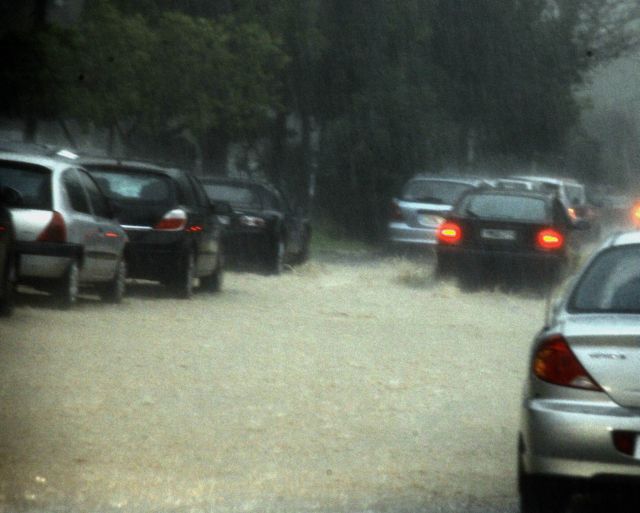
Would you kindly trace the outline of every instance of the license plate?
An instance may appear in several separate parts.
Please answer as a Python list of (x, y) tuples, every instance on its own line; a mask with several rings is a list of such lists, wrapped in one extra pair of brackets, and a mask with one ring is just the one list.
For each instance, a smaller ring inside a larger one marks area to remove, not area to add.
[(516, 239), (516, 235), (515, 231), (511, 230), (487, 229), (483, 229), (481, 232), (481, 237), (485, 239), (497, 240), (508, 241), (512, 241)]

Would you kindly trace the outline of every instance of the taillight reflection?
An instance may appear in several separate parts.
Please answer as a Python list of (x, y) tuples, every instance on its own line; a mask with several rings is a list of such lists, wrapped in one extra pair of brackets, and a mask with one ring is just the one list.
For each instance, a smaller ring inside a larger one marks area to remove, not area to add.
[(537, 235), (536, 240), (536, 244), (539, 249), (546, 250), (554, 250), (561, 249), (564, 245), (564, 235), (557, 231), (552, 229), (545, 229), (540, 231)]
[(459, 244), (462, 240), (462, 230), (458, 224), (448, 221), (444, 221), (439, 227), (437, 231), (437, 237), (439, 242), (443, 244), (447, 244), (452, 245)]
[(535, 376), (544, 381), (557, 385), (588, 390), (601, 391), (601, 387), (594, 381), (579, 361), (562, 335), (555, 335), (540, 343), (533, 359), (532, 371)]
[(64, 219), (60, 213), (56, 211), (53, 211), (51, 220), (38, 237), (37, 240), (41, 242), (66, 242), (67, 234), (66, 225)]

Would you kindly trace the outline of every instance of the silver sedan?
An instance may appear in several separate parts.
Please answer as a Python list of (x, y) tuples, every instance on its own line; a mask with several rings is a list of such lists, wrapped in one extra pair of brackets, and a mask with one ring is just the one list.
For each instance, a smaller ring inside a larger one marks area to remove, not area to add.
[(564, 289), (558, 300), (553, 303), (546, 324), (534, 341), (521, 412), (521, 429), (519, 439), (519, 489), (522, 513), (551, 513), (565, 511), (574, 493), (605, 489), (628, 483), (640, 484), (640, 232), (616, 234), (602, 245)]
[(18, 257), (18, 282), (56, 294), (65, 307), (75, 303), (80, 286), (92, 286), (106, 301), (119, 302), (124, 292), (126, 268), (123, 256), (127, 237), (124, 231), (113, 217), (110, 206), (92, 177), (83, 169), (67, 159), (6, 153), (0, 153), (0, 187), (13, 191), (15, 198), (9, 205), (15, 228), (16, 250)]

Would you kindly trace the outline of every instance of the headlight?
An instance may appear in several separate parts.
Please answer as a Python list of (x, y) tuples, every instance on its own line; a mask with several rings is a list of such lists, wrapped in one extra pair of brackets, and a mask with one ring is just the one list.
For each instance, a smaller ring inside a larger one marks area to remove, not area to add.
[(255, 216), (242, 215), (239, 219), (240, 225), (248, 227), (263, 227), (266, 223), (265, 219)]

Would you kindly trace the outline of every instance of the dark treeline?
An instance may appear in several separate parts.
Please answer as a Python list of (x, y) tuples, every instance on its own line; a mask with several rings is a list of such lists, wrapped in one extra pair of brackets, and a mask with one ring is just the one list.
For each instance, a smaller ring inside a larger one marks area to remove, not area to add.
[[(262, 175), (293, 192), (304, 203), (316, 189), (316, 205), (352, 234), (375, 238), (384, 222), (386, 199), (414, 172), (450, 169), (477, 174), (486, 171), (487, 162), (536, 163), (598, 178), (597, 148), (577, 130), (581, 106), (574, 93), (592, 67), (633, 48), (637, 41), (630, 31), (638, 14), (635, 2), (600, 0), (85, 0), (81, 17), (74, 25), (61, 27), (45, 19), (47, 1), (33, 1), (32, 22), (2, 28), (0, 43), (0, 117), (24, 119), (24, 139), (38, 139), (38, 121), (56, 121), (73, 147), (76, 138), (70, 126), (104, 130), (106, 151), (175, 162), (206, 173), (226, 173), (232, 152), (235, 167)], [(580, 148), (589, 148), (582, 164)]]

